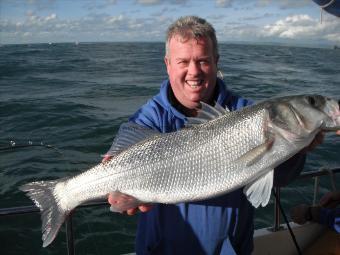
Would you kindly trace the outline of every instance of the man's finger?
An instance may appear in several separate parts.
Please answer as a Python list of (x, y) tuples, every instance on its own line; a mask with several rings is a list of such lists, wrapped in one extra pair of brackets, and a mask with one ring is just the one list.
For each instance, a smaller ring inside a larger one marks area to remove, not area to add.
[(302, 148), (301, 153), (306, 153), (311, 151), (315, 149), (318, 145), (322, 144), (325, 136), (324, 132), (320, 132), (316, 134), (312, 142), (307, 146), (303, 149)]
[(332, 193), (328, 193), (322, 197), (319, 202), (320, 205), (324, 207), (326, 207), (328, 203), (332, 200)]
[(319, 132), (316, 136), (314, 140), (314, 144), (313, 142), (314, 147), (315, 147), (323, 142), (325, 136), (324, 132)]
[(129, 209), (126, 211), (127, 215), (132, 215), (136, 214), (137, 210), (137, 208), (131, 208), (133, 209)]
[(113, 156), (108, 155), (104, 155), (103, 160), (102, 158), (102, 163), (109, 161), (112, 157)]
[(141, 205), (138, 207), (141, 212), (146, 212), (152, 209), (153, 206), (148, 204), (145, 204)]

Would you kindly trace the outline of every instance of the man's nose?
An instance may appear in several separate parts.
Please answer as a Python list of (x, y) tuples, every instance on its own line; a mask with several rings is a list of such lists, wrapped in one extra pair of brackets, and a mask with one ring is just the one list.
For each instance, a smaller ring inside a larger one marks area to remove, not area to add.
[(188, 68), (188, 74), (192, 75), (196, 75), (200, 73), (201, 72), (201, 68), (199, 62), (194, 61), (190, 61)]

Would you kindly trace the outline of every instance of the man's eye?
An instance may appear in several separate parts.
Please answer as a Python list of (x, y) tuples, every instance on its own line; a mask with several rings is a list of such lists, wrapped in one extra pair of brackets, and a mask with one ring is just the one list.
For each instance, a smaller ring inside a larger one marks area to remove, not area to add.
[(201, 65), (205, 65), (209, 64), (209, 61), (205, 60), (201, 60), (200, 63)]
[(184, 61), (179, 61), (178, 64), (183, 65), (187, 65), (188, 63), (188, 61), (182, 60)]

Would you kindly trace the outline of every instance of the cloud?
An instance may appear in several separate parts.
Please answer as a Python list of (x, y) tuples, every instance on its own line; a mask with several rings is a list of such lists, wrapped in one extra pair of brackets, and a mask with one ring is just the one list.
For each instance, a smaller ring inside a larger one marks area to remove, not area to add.
[(6, 38), (7, 41), (1, 41), (1, 43), (26, 42), (48, 42), (85, 41), (127, 41), (131, 40), (136, 41), (163, 41), (165, 36), (166, 27), (172, 22), (172, 19), (165, 16), (151, 16), (147, 18), (135, 18), (128, 15), (118, 14), (120, 15), (96, 14), (92, 14), (76, 19), (61, 19), (54, 13), (39, 16), (30, 11), (23, 22), (16, 22), (9, 20), (0, 20), (0, 38)]
[(305, 33), (310, 30), (312, 24), (315, 24), (315, 21), (307, 15), (297, 15), (293, 16), (290, 16), (283, 19), (277, 21), (273, 24), (267, 25), (264, 28), (263, 32), (264, 36), (276, 36), (284, 38), (284, 37), (289, 38), (295, 37), (298, 33), (299, 34)]
[[(47, 10), (51, 10), (51, 9), (55, 8), (57, 0), (26, 0), (26, 3), (23, 1), (25, 3), (21, 3), (23, 4), (27, 4), (29, 8), (33, 8), (37, 11)], [(12, 1), (15, 2), (17, 1)]]
[(220, 41), (266, 41), (279, 42), (312, 43), (318, 44), (321, 42), (325, 43), (326, 42), (334, 44), (340, 44), (340, 30), (339, 21), (335, 18), (330, 16), (321, 23), (319, 18), (312, 18), (311, 16), (304, 14), (298, 14), (296, 15), (291, 15), (268, 24), (255, 23), (250, 21), (257, 19), (255, 18), (257, 17), (240, 19), (236, 22), (225, 22), (217, 29), (217, 35)]
[(294, 9), (307, 6), (311, 4), (311, 1), (309, 0), (285, 0), (283, 1), (279, 1), (278, 3), (281, 9)]
[(254, 16), (250, 16), (241, 18), (242, 20), (247, 21), (251, 21), (262, 20), (264, 18), (272, 17), (277, 16), (277, 14), (271, 13), (263, 13), (262, 15)]
[(45, 20), (46, 21), (55, 20), (57, 17), (58, 16), (54, 13), (52, 13), (52, 14), (46, 17)]
[(334, 42), (340, 42), (340, 29), (338, 21), (335, 19), (329, 19), (325, 20), (321, 23), (318, 19), (314, 19), (307, 15), (300, 14), (302, 15), (297, 15), (289, 16), (284, 19), (280, 19), (273, 24), (266, 25), (260, 33), (265, 37), (274, 37), (292, 39), (298, 40), (319, 39), (323, 39)]
[(334, 42), (336, 44), (340, 44), (340, 32), (336, 33), (337, 32), (333, 33), (330, 33), (325, 35), (324, 38), (327, 40)]
[(311, 4), (311, 0), (279, 0), (281, 1), (273, 0), (256, 0), (241, 2), (243, 1), (227, 0), (215, 0), (215, 4), (217, 7), (228, 8), (232, 7), (236, 7), (239, 5), (248, 5), (254, 6), (251, 8), (258, 7), (264, 7), (277, 5), (280, 9), (294, 9), (303, 7), (307, 6)]
[(191, 0), (136, 0), (137, 3), (141, 5), (153, 5), (168, 4), (181, 5), (185, 4)]
[(159, 4), (162, 2), (159, 0), (137, 0), (137, 3), (143, 5), (154, 5)]
[(232, 6), (233, 0), (216, 0), (215, 3), (217, 7), (220, 7), (227, 8)]
[(115, 5), (117, 4), (117, 0), (106, 0), (98, 2), (96, 1), (85, 1), (83, 7), (84, 5), (84, 8), (90, 11), (93, 10), (100, 9), (104, 9), (109, 7), (110, 6)]
[[(171, 24), (178, 15), (186, 15), (197, 7), (197, 3), (187, 8), (195, 0), (131, 0), (132, 8), (128, 9), (123, 0), (83, 1), (77, 2), (76, 6), (83, 9), (78, 12), (74, 11), (76, 15), (65, 14), (57, 8), (49, 11), (37, 11), (36, 4), (43, 8), (45, 3), (55, 3), (55, 0), (29, 0), (32, 2), (25, 2), (25, 8), (21, 9), (20, 15), (9, 15), (0, 17), (0, 43), (31, 42), (98, 41), (163, 41), (167, 27)], [(215, 0), (213, 4), (232, 9), (220, 9), (213, 7), (202, 14), (215, 26), (219, 40), (235, 41), (236, 40), (249, 41), (258, 40), (271, 41), (284, 40), (300, 42), (304, 40), (317, 42), (321, 40), (332, 43), (340, 43), (340, 28), (338, 19), (333, 16), (325, 14), (323, 22), (320, 23), (318, 12), (315, 17), (305, 14), (304, 9), (299, 9), (299, 14), (292, 15), (293, 11), (283, 11), (278, 9), (278, 3), (282, 7), (293, 3), (293, 0), (278, 1), (266, 0), (254, 0), (247, 2), (237, 2), (233, 0)], [(100, 13), (88, 10), (92, 8), (99, 9), (103, 7), (117, 5), (117, 9), (111, 8)], [(140, 12), (131, 14), (131, 10), (136, 10), (135, 5), (139, 5)], [(271, 5), (267, 8), (258, 8), (255, 4)], [(14, 0), (12, 4), (11, 10), (19, 10), (12, 7), (19, 4)], [(5, 2), (10, 0), (0, 0)]]
[(168, 13), (176, 11), (178, 9), (174, 8), (165, 7), (161, 9), (150, 14), (152, 16), (162, 16), (167, 14)]
[(255, 39), (260, 37), (260, 35), (261, 27), (260, 27), (256, 25), (245, 24), (240, 22), (229, 22), (228, 24), (224, 25), (224, 26), (221, 30), (217, 32), (217, 35), (220, 41), (245, 41), (251, 39), (249, 38)]
[(279, 8), (284, 9), (294, 9), (307, 6), (315, 3), (311, 3), (311, 1), (309, 0), (279, 0), (281, 1), (273, 0), (257, 0), (256, 3), (257, 6), (262, 7), (269, 6), (275, 4), (279, 6)]

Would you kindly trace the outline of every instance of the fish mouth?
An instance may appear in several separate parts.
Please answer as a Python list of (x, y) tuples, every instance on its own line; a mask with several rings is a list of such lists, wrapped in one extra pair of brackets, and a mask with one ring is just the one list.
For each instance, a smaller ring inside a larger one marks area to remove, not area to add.
[(329, 110), (332, 119), (333, 119), (335, 125), (338, 127), (340, 126), (340, 100), (339, 100), (336, 102), (335, 100), (333, 105), (334, 105), (330, 111)]
[(336, 131), (340, 129), (340, 100), (337, 101), (333, 100), (329, 100), (331, 101), (328, 101), (328, 105), (325, 112), (329, 117), (331, 120), (328, 124), (327, 126), (323, 127), (323, 129), (321, 130), (328, 132), (332, 131)]
[(336, 126), (335, 128), (337, 131), (340, 127), (340, 100), (338, 100), (337, 105), (337, 109), (334, 111), (333, 120)]

